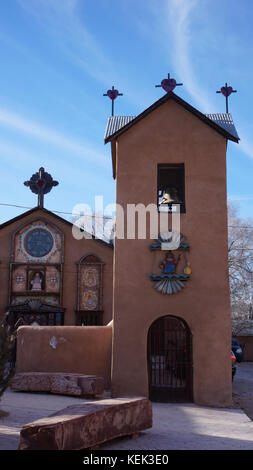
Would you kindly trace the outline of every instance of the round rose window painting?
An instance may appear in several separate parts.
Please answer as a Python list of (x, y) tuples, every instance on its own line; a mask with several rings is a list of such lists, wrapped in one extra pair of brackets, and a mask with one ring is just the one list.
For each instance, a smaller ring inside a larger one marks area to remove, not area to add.
[(24, 243), (25, 249), (27, 253), (34, 257), (41, 257), (45, 256), (52, 250), (53, 246), (53, 239), (50, 233), (46, 230), (40, 228), (36, 228), (28, 233), (25, 238)]

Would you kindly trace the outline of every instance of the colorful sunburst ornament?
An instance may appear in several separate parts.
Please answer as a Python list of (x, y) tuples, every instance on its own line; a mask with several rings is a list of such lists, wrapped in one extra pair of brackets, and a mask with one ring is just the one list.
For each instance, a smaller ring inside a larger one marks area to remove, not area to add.
[[(151, 250), (161, 251), (165, 251), (164, 259), (160, 260), (159, 267), (162, 272), (159, 274), (152, 274), (151, 279), (154, 283), (154, 288), (159, 292), (163, 294), (174, 294), (182, 290), (185, 286), (185, 282), (190, 279), (191, 272), (192, 272), (188, 258), (187, 253), (189, 250), (189, 246), (186, 242), (184, 236), (177, 232), (165, 232), (160, 235), (156, 242), (151, 245)], [(178, 273), (177, 270), (182, 270), (182, 273)]]

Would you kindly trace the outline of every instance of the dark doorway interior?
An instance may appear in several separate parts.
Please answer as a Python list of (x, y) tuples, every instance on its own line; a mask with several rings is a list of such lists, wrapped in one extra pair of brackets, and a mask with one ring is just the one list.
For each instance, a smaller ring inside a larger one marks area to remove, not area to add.
[(161, 402), (193, 402), (193, 393), (192, 389), (193, 377), (192, 348), (192, 336), (189, 328), (185, 321), (177, 317), (171, 316), (166, 316), (160, 318), (153, 323), (149, 329), (147, 350), (148, 362), (149, 386), (149, 396), (152, 401)]

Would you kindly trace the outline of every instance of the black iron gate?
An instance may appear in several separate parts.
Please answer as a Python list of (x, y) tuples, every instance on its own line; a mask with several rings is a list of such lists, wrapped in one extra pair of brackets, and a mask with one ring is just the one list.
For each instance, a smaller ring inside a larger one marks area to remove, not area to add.
[(192, 352), (192, 337), (190, 329), (184, 320), (173, 316), (167, 316), (158, 319), (151, 325), (148, 335), (148, 348), (147, 352), (148, 358), (149, 388), (149, 396), (152, 401), (163, 402), (189, 402), (193, 401), (192, 384), (193, 375)]

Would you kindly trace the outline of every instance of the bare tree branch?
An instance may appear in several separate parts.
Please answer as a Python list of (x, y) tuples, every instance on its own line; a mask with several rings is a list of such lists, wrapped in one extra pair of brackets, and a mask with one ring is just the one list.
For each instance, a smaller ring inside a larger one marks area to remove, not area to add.
[(232, 322), (233, 334), (237, 334), (245, 328), (245, 322), (248, 323), (251, 314), (253, 278), (253, 220), (249, 220), (241, 219), (238, 214), (238, 207), (230, 202), (228, 204), (228, 257), (230, 284)]

